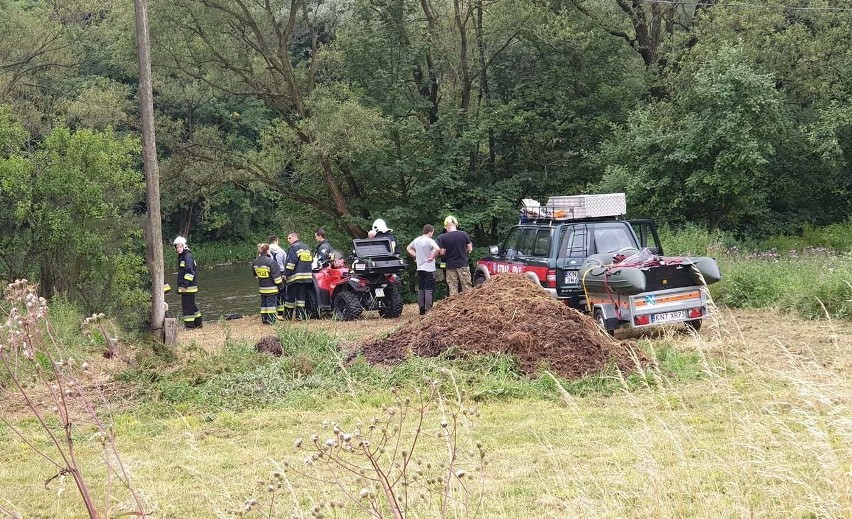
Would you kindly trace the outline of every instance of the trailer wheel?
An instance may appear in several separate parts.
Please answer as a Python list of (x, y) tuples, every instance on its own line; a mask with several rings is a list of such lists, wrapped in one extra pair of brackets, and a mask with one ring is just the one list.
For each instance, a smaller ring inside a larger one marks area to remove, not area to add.
[(597, 322), (601, 329), (611, 336), (615, 336), (615, 329), (608, 329), (606, 324), (606, 320), (603, 313), (600, 309), (595, 309), (594, 314), (594, 318)]
[(702, 319), (696, 319), (694, 320), (690, 320), (685, 322), (685, 324), (688, 330), (691, 330), (697, 332), (701, 329), (703, 321)]

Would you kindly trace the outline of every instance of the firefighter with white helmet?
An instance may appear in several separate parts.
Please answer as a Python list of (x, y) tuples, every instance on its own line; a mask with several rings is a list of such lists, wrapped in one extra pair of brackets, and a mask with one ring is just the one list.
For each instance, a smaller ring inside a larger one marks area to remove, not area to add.
[(198, 308), (195, 301), (195, 296), (198, 291), (197, 276), (197, 265), (184, 237), (178, 236), (174, 239), (173, 244), (178, 256), (178, 269), (177, 280), (178, 292), (181, 296), (182, 320), (186, 329), (202, 328), (202, 320), (201, 313)]
[(393, 229), (388, 228), (386, 222), (382, 219), (376, 219), (373, 223), (372, 228), (369, 234), (371, 238), (388, 238), (391, 242), (391, 251), (394, 255), (398, 253), (398, 243), (396, 238), (392, 233)]

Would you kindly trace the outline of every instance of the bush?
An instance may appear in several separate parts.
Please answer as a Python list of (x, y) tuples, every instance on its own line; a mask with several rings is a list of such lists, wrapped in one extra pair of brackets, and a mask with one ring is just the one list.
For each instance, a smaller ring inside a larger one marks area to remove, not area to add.
[(852, 318), (852, 255), (840, 256), (822, 253), (807, 253), (802, 255), (780, 256), (774, 258), (739, 255), (728, 256), (722, 261), (723, 282), (713, 286), (717, 301), (732, 307), (751, 308), (770, 308), (786, 311), (792, 311), (805, 318)]

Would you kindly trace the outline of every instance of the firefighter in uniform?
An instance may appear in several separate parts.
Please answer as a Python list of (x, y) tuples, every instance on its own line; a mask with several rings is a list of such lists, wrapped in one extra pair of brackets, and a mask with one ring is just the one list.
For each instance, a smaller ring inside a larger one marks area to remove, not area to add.
[(282, 283), (282, 274), (277, 262), (273, 258), (270, 253), (270, 245), (266, 243), (262, 243), (258, 245), (258, 256), (254, 261), (252, 265), (254, 277), (258, 279), (260, 297), (261, 299), (261, 316), (263, 324), (270, 325), (276, 323), (276, 304), (279, 291), (279, 287)]
[(316, 241), (318, 242), (314, 252), (314, 258), (316, 261), (316, 267), (321, 269), (326, 262), (332, 259), (333, 250), (326, 236), (326, 231), (322, 228), (318, 228), (315, 232), (314, 236)]
[(178, 255), (178, 267), (177, 280), (178, 292), (181, 296), (182, 318), (185, 328), (189, 329), (202, 327), (202, 320), (201, 313), (196, 305), (195, 297), (198, 290), (197, 279), (197, 270), (195, 261), (193, 256), (187, 245), (187, 240), (183, 237), (179, 236), (172, 242)]
[(386, 222), (382, 219), (376, 219), (374, 222), (371, 230), (372, 232), (371, 238), (388, 238), (391, 242), (391, 254), (399, 254), (399, 250), (397, 239), (392, 233), (393, 230), (387, 227)]
[(290, 245), (286, 255), (285, 274), (287, 286), (287, 300), (285, 304), (285, 319), (291, 319), (294, 311), (297, 319), (307, 319), (306, 302), (307, 290), (311, 288), (313, 283), (312, 270), (312, 254), (310, 250), (304, 243), (300, 241), (298, 233), (292, 232), (288, 234), (287, 240)]

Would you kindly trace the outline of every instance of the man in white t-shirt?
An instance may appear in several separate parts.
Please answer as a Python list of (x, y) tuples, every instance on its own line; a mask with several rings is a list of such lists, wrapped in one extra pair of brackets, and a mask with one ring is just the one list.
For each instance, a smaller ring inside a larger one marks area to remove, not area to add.
[(423, 226), (423, 234), (414, 240), (408, 245), (407, 250), (412, 257), (416, 259), (417, 267), (418, 295), (418, 302), (420, 309), (420, 315), (424, 315), (432, 306), (433, 293), (435, 286), (435, 273), (436, 269), (435, 258), (439, 250), (439, 246), (432, 237), (434, 233), (434, 228), (430, 223)]

